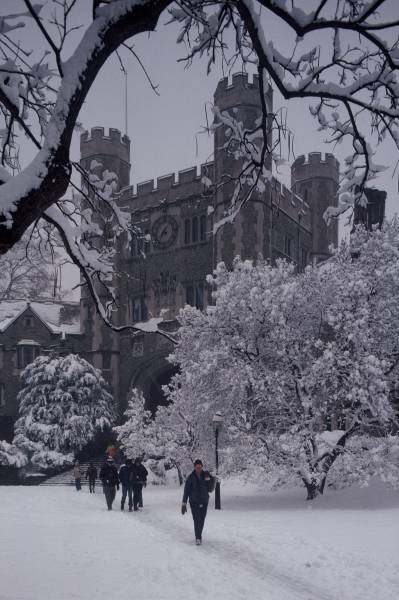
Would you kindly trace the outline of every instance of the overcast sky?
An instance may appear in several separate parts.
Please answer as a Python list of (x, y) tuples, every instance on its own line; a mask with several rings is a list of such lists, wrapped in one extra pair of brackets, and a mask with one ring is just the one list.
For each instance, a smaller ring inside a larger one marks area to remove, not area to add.
[[(212, 101), (213, 93), (218, 81), (223, 75), (221, 65), (216, 65), (210, 75), (206, 77), (206, 62), (196, 60), (190, 68), (177, 61), (184, 56), (184, 46), (175, 44), (178, 30), (175, 25), (165, 26), (166, 16), (161, 21), (155, 33), (134, 38), (134, 47), (159, 91), (159, 96), (153, 92), (137, 62), (126, 50), (121, 52), (128, 71), (128, 133), (131, 139), (131, 181), (135, 183), (198, 164), (212, 158), (213, 142), (209, 136), (199, 133), (205, 124), (205, 108)], [(117, 57), (109, 59), (94, 84), (78, 119), (87, 130), (94, 126), (112, 127), (125, 130), (125, 81)], [(317, 132), (317, 124), (310, 114), (307, 103), (302, 101), (286, 102), (275, 92), (275, 107), (285, 106), (288, 110), (288, 123), (294, 134), (294, 148), (296, 156), (314, 151), (334, 152), (340, 162), (349, 152), (349, 146), (334, 148), (324, 143), (325, 134)], [(397, 211), (398, 179), (394, 171), (398, 157), (392, 144), (387, 143), (377, 156), (377, 161), (389, 167), (373, 184), (388, 192), (387, 214), (392, 215)], [(273, 38), (283, 52), (294, 38), (287, 28), (276, 19), (270, 19), (265, 24), (268, 36)], [(75, 16), (76, 23), (88, 23), (92, 4), (91, 0), (78, 0)], [(21, 38), (29, 41), (36, 50), (42, 43), (32, 22), (28, 22), (25, 31), (21, 30)], [(3, 0), (0, 4), (0, 16), (15, 10), (19, 0)], [(393, 0), (388, 5), (387, 17), (399, 16), (399, 1)], [(79, 157), (79, 135), (76, 134), (72, 150), (74, 160)], [(26, 146), (21, 154), (24, 162), (33, 158), (32, 149)], [(279, 177), (289, 184), (289, 168), (285, 168)], [(313, 0), (303, 0), (296, 3), (302, 7), (309, 6)], [(323, 38), (313, 40), (324, 45), (329, 42)], [(76, 34), (76, 39), (82, 35), (82, 30)]]

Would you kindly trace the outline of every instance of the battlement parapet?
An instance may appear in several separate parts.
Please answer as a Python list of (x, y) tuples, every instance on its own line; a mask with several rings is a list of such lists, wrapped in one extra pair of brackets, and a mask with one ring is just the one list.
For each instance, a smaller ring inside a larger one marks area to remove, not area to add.
[(223, 93), (230, 88), (246, 88), (248, 87), (259, 88), (259, 78), (257, 74), (251, 75), (245, 72), (238, 72), (233, 74), (230, 81), (229, 77), (225, 77), (219, 80), (216, 90), (215, 95), (219, 93)]
[(94, 127), (89, 131), (84, 131), (80, 137), (80, 148), (81, 164), (84, 169), (89, 170), (93, 168), (93, 160), (102, 165), (102, 170), (107, 170), (113, 172), (117, 175), (117, 184), (119, 189), (123, 188), (129, 185), (130, 177), (130, 140), (128, 136), (122, 135), (119, 129), (113, 128), (106, 130), (102, 127)]
[(104, 128), (99, 126), (91, 128), (90, 132), (87, 130), (81, 133), (80, 140), (82, 144), (95, 140), (102, 140), (111, 141), (115, 143), (123, 144), (130, 147), (130, 138), (126, 135), (121, 133), (120, 129), (113, 128), (109, 128), (107, 136)]
[[(231, 82), (227, 76), (218, 82), (214, 95), (214, 101), (222, 110), (229, 106), (244, 104), (248, 103), (256, 105), (260, 108), (259, 93), (259, 78), (257, 74), (251, 75), (247, 73), (240, 72), (232, 75)], [(271, 86), (265, 91), (271, 106), (273, 93)]]
[(324, 155), (320, 152), (312, 152), (307, 155), (302, 155), (296, 158), (296, 160), (292, 163), (291, 170), (293, 173), (299, 169), (309, 168), (314, 169), (319, 169), (324, 170), (328, 169), (333, 172), (339, 173), (340, 164), (333, 154), (329, 153), (325, 153)]
[(151, 179), (143, 182), (139, 182), (136, 186), (127, 186), (122, 191), (123, 198), (144, 196), (158, 192), (163, 192), (167, 190), (173, 189), (175, 194), (176, 188), (186, 186), (192, 184), (202, 185), (202, 178), (205, 177), (211, 181), (214, 179), (214, 162), (210, 162), (200, 165), (199, 169), (195, 166), (173, 173), (158, 177), (157, 179)]

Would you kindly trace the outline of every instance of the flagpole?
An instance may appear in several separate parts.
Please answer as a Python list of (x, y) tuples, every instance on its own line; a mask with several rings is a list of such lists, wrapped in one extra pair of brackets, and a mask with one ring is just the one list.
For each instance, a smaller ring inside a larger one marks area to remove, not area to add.
[(125, 76), (125, 135), (128, 136), (128, 78), (127, 69), (124, 70)]

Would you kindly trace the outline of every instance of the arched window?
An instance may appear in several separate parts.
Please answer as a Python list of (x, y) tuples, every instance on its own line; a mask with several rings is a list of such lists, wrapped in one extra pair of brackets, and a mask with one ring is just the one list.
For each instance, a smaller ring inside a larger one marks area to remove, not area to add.
[(202, 310), (204, 309), (204, 288), (202, 284), (200, 284), (196, 286), (195, 291), (195, 305), (197, 309)]
[(17, 345), (17, 369), (23, 369), (29, 364), (33, 362), (40, 354), (40, 345), (36, 342), (32, 340), (21, 340)]
[(136, 298), (131, 301), (133, 322), (138, 322), (143, 321), (147, 319), (147, 310), (144, 298)]
[(0, 383), (0, 409), (5, 407), (6, 405), (6, 388), (4, 383)]
[(192, 222), (192, 242), (194, 243), (198, 241), (198, 219), (197, 217), (193, 217)]
[(191, 285), (190, 285), (186, 287), (186, 304), (191, 305), (191, 307), (194, 303), (194, 287)]
[(203, 214), (200, 218), (200, 241), (205, 241), (206, 239), (206, 216), (204, 215)]
[(185, 219), (184, 224), (184, 243), (187, 244), (185, 245), (190, 244), (191, 238), (191, 228), (190, 219)]

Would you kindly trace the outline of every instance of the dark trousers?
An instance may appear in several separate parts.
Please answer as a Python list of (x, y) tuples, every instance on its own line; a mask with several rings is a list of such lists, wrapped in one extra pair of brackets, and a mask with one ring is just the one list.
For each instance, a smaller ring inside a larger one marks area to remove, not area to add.
[(103, 488), (106, 499), (107, 506), (109, 510), (112, 509), (112, 505), (115, 498), (116, 493), (116, 489), (114, 485), (111, 485), (103, 484)]
[(80, 478), (76, 478), (75, 481), (76, 490), (78, 491), (81, 490), (81, 480)]
[(133, 499), (132, 495), (133, 493), (133, 489), (132, 485), (122, 485), (122, 491), (121, 506), (123, 509), (126, 499), (126, 498), (128, 494), (128, 499), (129, 509), (131, 509), (133, 505)]
[(141, 485), (141, 487), (139, 495), (139, 507), (142, 508), (143, 508), (143, 489), (144, 485), (145, 484)]
[(207, 504), (200, 505), (195, 503), (190, 503), (190, 505), (194, 523), (195, 538), (202, 540), (202, 533), (204, 525), (207, 512)]
[(95, 480), (89, 479), (89, 489), (90, 493), (94, 493), (95, 491)]
[(137, 510), (140, 505), (140, 499), (141, 501), (141, 506), (142, 504), (142, 490), (143, 484), (139, 483), (141, 484), (133, 484), (133, 498), (134, 510)]

